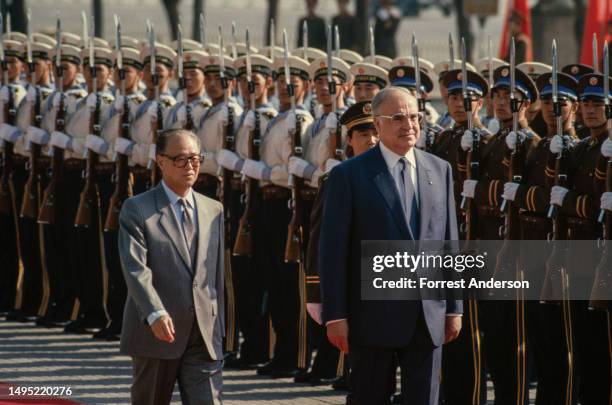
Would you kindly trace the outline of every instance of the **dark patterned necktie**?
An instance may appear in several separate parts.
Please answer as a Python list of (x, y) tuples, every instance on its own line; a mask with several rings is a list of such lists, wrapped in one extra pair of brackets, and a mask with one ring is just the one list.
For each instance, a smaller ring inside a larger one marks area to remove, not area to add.
[(195, 242), (196, 236), (196, 232), (194, 222), (191, 214), (190, 214), (187, 202), (183, 197), (179, 201), (180, 205), (181, 203), (183, 213), (182, 217), (182, 221), (183, 229), (187, 245), (191, 258), (192, 263), (195, 259), (195, 256), (197, 244)]

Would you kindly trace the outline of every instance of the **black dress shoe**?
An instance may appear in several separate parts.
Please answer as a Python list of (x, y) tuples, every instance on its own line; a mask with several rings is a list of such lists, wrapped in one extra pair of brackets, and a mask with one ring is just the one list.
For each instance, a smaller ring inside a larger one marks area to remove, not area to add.
[(293, 378), (301, 371), (298, 369), (282, 369), (276, 368), (270, 373), (270, 377), (274, 379), (285, 378)]
[(297, 383), (310, 383), (313, 377), (312, 373), (308, 372), (304, 369), (300, 369), (296, 375), (294, 377), (294, 382)]
[(271, 374), (275, 367), (274, 363), (271, 361), (257, 368), (257, 374), (262, 376), (269, 375)]
[(392, 404), (402, 404), (402, 395), (400, 394), (394, 394), (391, 401)]
[(336, 381), (336, 377), (325, 377), (311, 376), (310, 380), (310, 384), (314, 386), (328, 385), (332, 384)]

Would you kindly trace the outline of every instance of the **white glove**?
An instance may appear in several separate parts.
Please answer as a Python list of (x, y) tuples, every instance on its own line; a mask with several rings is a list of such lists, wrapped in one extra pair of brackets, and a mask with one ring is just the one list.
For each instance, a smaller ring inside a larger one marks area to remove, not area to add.
[(329, 173), (333, 168), (341, 163), (341, 161), (335, 159), (329, 158), (325, 163), (325, 173)]
[(463, 186), (463, 190), (461, 194), (464, 197), (469, 198), (473, 198), (475, 194), (475, 190), (477, 182), (477, 180), (465, 180)]
[(113, 106), (114, 110), (118, 113), (122, 113), (123, 112), (125, 100), (125, 96), (121, 95), (117, 95), (117, 96), (115, 99)]
[(26, 96), (26, 100), (31, 103), (34, 103), (36, 100), (36, 90), (34, 86), (28, 86), (28, 88)]
[(313, 174), (316, 169), (317, 168), (305, 160), (294, 156), (289, 158), (288, 169), (289, 173), (307, 180), (311, 179)]
[(565, 196), (569, 190), (566, 188), (559, 186), (554, 186), (551, 188), (550, 203), (552, 205), (562, 206), (563, 200)]
[(45, 131), (37, 127), (29, 126), (27, 133), (27, 138), (29, 142), (33, 142), (40, 145), (46, 145), (49, 141), (49, 134)]
[(513, 131), (512, 131), (506, 136), (505, 141), (507, 146), (510, 150), (514, 151), (516, 147), (517, 143), (517, 139), (520, 139), (521, 143), (525, 138), (525, 135), (521, 132), (519, 131), (517, 137), (517, 133)]
[(566, 135), (564, 135), (562, 139), (559, 135), (554, 135), (556, 136), (553, 136), (550, 142), (549, 149), (553, 154), (558, 154), (562, 151), (563, 147), (563, 145), (564, 139), (567, 144), (571, 143), (570, 142), (570, 137)]
[(73, 141), (72, 137), (71, 137), (64, 133), (56, 131), (53, 131), (51, 134), (50, 145), (58, 148), (67, 150), (72, 151), (72, 145)]
[(152, 101), (149, 106), (147, 110), (147, 115), (152, 118), (157, 118), (157, 103), (156, 101)]
[(120, 137), (118, 137), (115, 141), (115, 151), (118, 153), (129, 156), (132, 154), (134, 143), (128, 139)]
[(604, 157), (608, 158), (612, 157), (612, 142), (610, 139), (606, 139), (603, 143), (601, 147), (601, 153)]
[(249, 130), (251, 130), (255, 128), (255, 123), (256, 119), (255, 112), (251, 110), (249, 110), (244, 120), (242, 125)]
[(461, 143), (461, 147), (464, 151), (468, 151), (472, 149), (473, 143), (473, 132), (469, 130), (466, 130), (461, 138), (460, 145)]
[(149, 160), (154, 161), (156, 161), (156, 155), (157, 157), (156, 150), (156, 146), (155, 144), (151, 144), (150, 146), (149, 144)]
[(286, 117), (285, 120), (286, 131), (289, 133), (293, 133), (295, 131), (296, 127), (296, 118), (295, 114), (292, 113), (294, 112), (289, 112)]
[(600, 202), (600, 207), (605, 210), (612, 211), (612, 192), (604, 192), (601, 196)]
[(2, 123), (1, 125), (0, 123), (0, 137), (6, 141), (8, 142), (15, 143), (20, 136), (21, 135), (21, 131), (15, 126), (10, 125), (6, 123)]
[(264, 176), (264, 172), (267, 167), (263, 162), (257, 161), (250, 159), (246, 159), (243, 166), (241, 173), (250, 178), (253, 178), (258, 180), (262, 180)]
[(1, 102), (5, 104), (8, 102), (9, 98), (9, 89), (7, 86), (3, 86), (0, 90), (0, 102)]
[(233, 152), (226, 149), (220, 149), (216, 156), (217, 163), (224, 168), (232, 171), (236, 171), (236, 167), (241, 159), (237, 155), (237, 154)]
[(90, 93), (87, 98), (86, 100), (86, 104), (87, 106), (90, 110), (94, 110), (96, 106), (97, 96), (96, 98), (96, 93)]
[(187, 118), (186, 107), (184, 103), (178, 108), (176, 115), (176, 122), (186, 122)]
[(326, 118), (325, 123), (325, 127), (327, 130), (334, 131), (336, 130), (338, 121), (337, 114), (333, 113), (329, 113)]
[(310, 316), (317, 324), (322, 325), (322, 304), (318, 303), (307, 303), (306, 306), (307, 311)]
[(520, 184), (519, 183), (511, 182), (506, 182), (504, 185), (504, 190), (502, 194), (502, 198), (509, 201), (514, 201), (516, 196), (516, 194)]
[(108, 151), (109, 146), (102, 137), (90, 134), (88, 134), (86, 138), (86, 147), (90, 150), (101, 155), (105, 155)]
[(499, 130), (500, 128), (500, 124), (498, 119), (494, 118), (492, 118), (489, 122), (487, 126), (487, 128), (492, 134), (496, 134)]

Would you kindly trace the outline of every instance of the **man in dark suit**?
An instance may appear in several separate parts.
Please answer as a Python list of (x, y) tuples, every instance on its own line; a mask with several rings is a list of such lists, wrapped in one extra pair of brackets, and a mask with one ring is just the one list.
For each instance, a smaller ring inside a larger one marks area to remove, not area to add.
[(438, 404), (441, 345), (456, 338), (461, 328), (462, 301), (366, 301), (361, 299), (360, 246), (362, 240), (457, 240), (457, 231), (451, 167), (447, 162), (414, 147), (420, 134), (417, 100), (406, 89), (391, 87), (377, 94), (372, 103), (374, 121), (380, 140), (379, 145), (359, 156), (342, 163), (332, 170), (326, 191), (321, 235), (319, 264), (323, 299), (323, 315), (329, 340), (342, 351), (348, 352), (352, 369), (350, 385), (355, 403), (366, 405), (388, 404), (394, 388), (389, 383), (395, 374), (395, 356), (399, 359), (404, 404)]
[(131, 356), (133, 364), (132, 404), (155, 405), (169, 404), (177, 379), (183, 404), (221, 404), (221, 370), (223, 362), (222, 341), (224, 330), (224, 264), (223, 210), (220, 203), (192, 190), (202, 159), (199, 139), (191, 132), (179, 129), (169, 131), (158, 138), (156, 145), (156, 158), (163, 178), (159, 185), (126, 201), (120, 214), (119, 249), (122, 267), (128, 290), (128, 298), (125, 307), (120, 351)]

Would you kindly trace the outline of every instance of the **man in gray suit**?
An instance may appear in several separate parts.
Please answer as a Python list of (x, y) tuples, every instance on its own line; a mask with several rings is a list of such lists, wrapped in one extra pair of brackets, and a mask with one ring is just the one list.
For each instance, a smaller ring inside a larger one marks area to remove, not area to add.
[(221, 204), (192, 190), (202, 160), (199, 140), (193, 133), (179, 129), (166, 132), (158, 138), (156, 148), (156, 160), (162, 174), (162, 180), (159, 185), (126, 201), (120, 215), (119, 251), (124, 275), (128, 289), (121, 340), (121, 351), (131, 356), (133, 361), (132, 404), (169, 404), (175, 383), (178, 379), (183, 404), (220, 404), (222, 383), (222, 340), (224, 332), (223, 239), (223, 214)]

